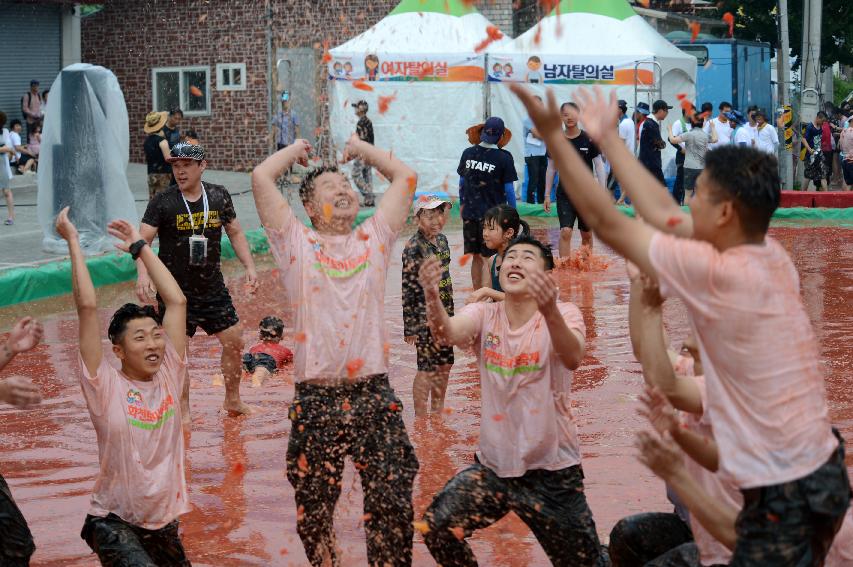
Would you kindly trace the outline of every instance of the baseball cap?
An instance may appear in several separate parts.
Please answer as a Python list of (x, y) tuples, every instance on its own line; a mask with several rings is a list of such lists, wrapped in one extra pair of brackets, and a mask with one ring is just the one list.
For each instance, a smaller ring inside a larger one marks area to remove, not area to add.
[(668, 105), (666, 101), (662, 100), (658, 100), (653, 103), (652, 112), (657, 112), (664, 109), (669, 110), (673, 108), (672, 106)]
[(742, 124), (746, 122), (744, 115), (740, 111), (736, 110), (732, 110), (732, 111), (724, 113), (724, 116), (737, 124)]
[(365, 111), (369, 110), (369, 106), (366, 100), (360, 100), (355, 103), (350, 104), (354, 108), (361, 108), (363, 107)]
[(170, 154), (170, 157), (166, 158), (166, 162), (173, 163), (179, 160), (192, 160), (201, 161), (205, 159), (205, 151), (203, 146), (196, 144), (192, 144), (185, 142), (181, 142), (172, 147)]
[(500, 140), (504, 133), (505, 127), (503, 120), (498, 117), (489, 117), (486, 121), (480, 135), (481, 141), (486, 143), (495, 144)]
[(414, 214), (417, 215), (420, 211), (425, 210), (434, 209), (446, 203), (452, 207), (452, 203), (447, 199), (434, 194), (423, 194), (418, 196), (414, 203)]
[(640, 113), (644, 115), (649, 115), (650, 113), (649, 105), (645, 102), (641, 102), (636, 104), (635, 110)]
[(30, 81), (30, 85), (32, 86), (34, 85), (38, 85), (41, 83), (38, 80), (34, 79)]
[(627, 110), (628, 106), (626, 101), (621, 99), (617, 101), (617, 105), (623, 112), (627, 112)]

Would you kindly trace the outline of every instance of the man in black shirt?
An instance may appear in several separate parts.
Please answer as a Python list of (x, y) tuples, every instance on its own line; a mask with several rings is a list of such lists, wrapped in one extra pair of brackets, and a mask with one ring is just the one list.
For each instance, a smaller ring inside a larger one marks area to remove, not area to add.
[[(561, 107), (561, 112), (564, 128), (564, 135), (573, 145), (586, 164), (596, 177), (601, 185), (606, 187), (606, 176), (603, 160), (599, 150), (589, 137), (578, 125), (579, 108), (572, 102), (565, 102)], [(593, 243), (592, 234), (582, 217), (578, 213), (563, 187), (561, 180), (556, 192), (557, 202), (557, 209), (560, 227), (560, 236), (558, 246), (560, 256), (564, 261), (569, 259), (571, 251), (571, 240), (573, 228), (576, 222), (581, 235), (582, 246), (592, 247)], [(556, 166), (548, 153), (548, 167), (546, 173), (546, 187), (551, 188), (556, 172)], [(550, 190), (545, 195), (544, 208), (547, 213), (551, 211)]]
[(168, 143), (170, 149), (172, 148), (181, 141), (181, 134), (179, 128), (184, 115), (180, 108), (176, 108), (169, 111), (167, 123), (163, 128), (163, 133)]
[[(220, 261), (222, 230), (226, 231), (237, 256), (246, 269), (247, 286), (251, 292), (257, 287), (257, 275), (247, 240), (238, 220), (230, 195), (224, 187), (201, 182), (201, 177), (206, 166), (204, 147), (180, 142), (172, 148), (169, 160), (177, 183), (151, 200), (143, 216), (140, 233), (149, 244), (159, 235), (159, 257), (175, 278), (187, 299), (187, 336), (192, 337), (199, 326), (209, 335), (216, 335), (222, 346), (221, 367), (226, 389), (224, 409), (233, 414), (248, 414), (251, 409), (240, 399), (241, 359), (243, 345), (239, 320), (221, 271)], [(141, 302), (152, 303), (156, 292), (144, 267), (138, 262), (137, 294)], [(189, 424), (189, 380), (186, 380), (181, 402), (184, 421)]]
[(471, 270), (473, 289), (478, 289), (483, 286), (483, 268), (487, 259), (494, 253), (485, 246), (483, 239), (483, 219), (486, 211), (495, 206), (509, 203), (512, 207), (517, 206), (513, 183), (518, 180), (512, 154), (501, 148), (508, 142), (511, 135), (500, 118), (491, 116), (483, 125), (469, 128), (469, 141), (472, 129), (479, 131), (479, 143), (464, 150), (457, 171), (461, 181), (459, 190), (463, 228), (464, 253), (472, 255)]
[(666, 118), (671, 107), (664, 100), (658, 100), (653, 103), (652, 114), (643, 124), (639, 144), (639, 161), (665, 186), (665, 181), (662, 170), (661, 150), (665, 149), (666, 145), (661, 135), (660, 123)]
[(169, 187), (172, 177), (172, 167), (167, 161), (170, 152), (170, 148), (163, 132), (163, 128), (167, 121), (168, 117), (166, 112), (151, 112), (146, 116), (144, 130), (147, 135), (143, 145), (147, 165), (149, 196), (149, 201), (157, 194)]
[[(353, 180), (358, 188), (363, 197), (365, 207), (373, 207), (375, 204), (375, 198), (373, 193), (371, 175), (371, 168), (367, 163), (357, 158), (353, 160)], [(358, 138), (372, 145), (374, 144), (374, 134), (372, 122), (367, 116), (369, 105), (365, 100), (361, 100), (351, 105), (356, 109), (356, 114), (359, 118), (356, 128), (356, 133)]]

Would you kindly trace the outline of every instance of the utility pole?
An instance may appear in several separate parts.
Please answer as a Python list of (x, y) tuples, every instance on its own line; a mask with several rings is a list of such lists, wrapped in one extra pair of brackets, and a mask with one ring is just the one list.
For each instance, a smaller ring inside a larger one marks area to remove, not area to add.
[(820, 83), (821, 77), (820, 66), (821, 44), (822, 0), (803, 0), (809, 4), (809, 9), (807, 13), (807, 18), (803, 26), (804, 32), (808, 28), (808, 35), (805, 40), (806, 48), (803, 52), (803, 58), (801, 67), (802, 79), (800, 121), (807, 122), (813, 121), (819, 109), (820, 99)]
[(782, 134), (779, 138), (783, 140), (780, 158), (780, 174), (783, 190), (793, 190), (793, 164), (792, 159), (793, 137), (792, 121), (793, 121), (790, 96), (790, 73), (789, 50), (790, 52), (787, 0), (779, 0), (779, 19), (780, 49), (777, 55), (778, 61), (777, 72), (779, 87), (779, 100), (783, 110), (782, 115), (783, 121)]

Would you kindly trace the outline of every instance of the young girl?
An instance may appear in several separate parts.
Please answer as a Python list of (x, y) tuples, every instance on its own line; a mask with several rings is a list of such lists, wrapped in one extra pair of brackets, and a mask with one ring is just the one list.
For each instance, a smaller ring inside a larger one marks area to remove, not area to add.
[(487, 282), (485, 286), (473, 292), (465, 302), (470, 303), (484, 301), (501, 301), (505, 298), (499, 280), (499, 271), (503, 258), (503, 254), (511, 241), (522, 234), (530, 235), (530, 226), (521, 219), (516, 209), (503, 203), (490, 209), (485, 214), (483, 224), (483, 237), (485, 245), (496, 253), (484, 267), (483, 281)]

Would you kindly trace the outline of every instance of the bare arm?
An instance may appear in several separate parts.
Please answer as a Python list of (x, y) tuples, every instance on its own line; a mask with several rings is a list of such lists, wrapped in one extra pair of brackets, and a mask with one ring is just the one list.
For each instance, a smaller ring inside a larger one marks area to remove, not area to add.
[(390, 185), (378, 204), (378, 209), (382, 211), (384, 217), (394, 232), (402, 229), (410, 211), (417, 183), (417, 175), (415, 171), (394, 156), (388, 151), (361, 140), (354, 134), (348, 141), (344, 157), (345, 161), (358, 156), (368, 164), (378, 169), (383, 176), (390, 181)]
[(422, 263), (419, 273), (419, 278), (424, 291), (427, 310), (427, 319), (432, 335), (440, 345), (454, 345), (462, 347), (469, 347), (478, 331), (473, 321), (463, 316), (449, 317), (440, 298), (438, 285), (442, 274), (441, 264), (433, 255)]
[(158, 146), (163, 154), (164, 158), (168, 159), (171, 155), (170, 149), (168, 143), (168, 142), (165, 138), (159, 142)]
[(671, 143), (675, 144), (679, 144), (684, 143), (684, 139), (680, 136), (673, 135), (673, 128), (672, 124), (668, 124), (668, 138)]
[(691, 477), (683, 463), (683, 456), (674, 445), (671, 439), (666, 436), (661, 440), (646, 432), (640, 432), (637, 439), (637, 445), (641, 452), (639, 459), (671, 487), (689, 510), (692, 516), (715, 538), (731, 550), (736, 542), (735, 523), (739, 510), (710, 495)]
[[(548, 90), (548, 107), (546, 108), (534, 98), (530, 91), (516, 84), (511, 84), (510, 88), (520, 98), (527, 108), (529, 114), (545, 137), (545, 142), (563, 181), (562, 186), (590, 228), (607, 244), (620, 254), (634, 263), (647, 274), (656, 275), (649, 257), (649, 245), (654, 232), (650, 227), (626, 216), (613, 206), (608, 192), (601, 189), (576, 151), (560, 131), (562, 123), (553, 90)], [(617, 109), (614, 98), (611, 110), (606, 103), (602, 103), (605, 113), (613, 110), (613, 120), (605, 121), (598, 129), (612, 130), (613, 136), (620, 147), (613, 146), (614, 153), (620, 151), (633, 161), (632, 157), (617, 135), (614, 123)], [(589, 127), (593, 120), (583, 119), (584, 125)], [(610, 156), (610, 149), (603, 148), (606, 155)]]
[(551, 189), (553, 186), (556, 173), (556, 167), (553, 160), (549, 157), (547, 160), (547, 164), (545, 182), (544, 210), (550, 213), (551, 205)]
[(69, 207), (65, 207), (59, 214), (56, 221), (56, 229), (58, 234), (68, 242), (72, 271), (72, 279), (73, 295), (78, 316), (79, 348), (85, 366), (91, 376), (95, 376), (101, 363), (103, 355), (96, 297), (93, 283), (80, 246), (76, 228), (68, 218)]
[(2, 371), (13, 358), (18, 354), (31, 350), (37, 346), (43, 336), (43, 327), (40, 322), (31, 317), (25, 317), (18, 321), (12, 329), (7, 340), (2, 346), (0, 350), (0, 371)]
[(604, 163), (603, 157), (600, 155), (593, 159), (594, 172), (597, 182), (603, 187), (607, 187), (607, 178), (606, 169)]
[(224, 227), (237, 257), (243, 265), (247, 273), (248, 282), (252, 285), (257, 281), (256, 269), (247, 238), (238, 219), (235, 218)]
[(712, 121), (708, 124), (710, 124), (709, 128), (710, 132), (710, 140), (709, 140), (711, 144), (717, 143), (719, 138), (718, 137), (716, 129), (713, 121)]
[(280, 175), (298, 161), (307, 160), (310, 147), (307, 141), (298, 138), (295, 143), (274, 153), (254, 169), (252, 173), (252, 189), (257, 211), (263, 226), (267, 229), (282, 230), (286, 229), (294, 218), (287, 200), (278, 190), (276, 182)]
[(580, 365), (585, 353), (585, 338), (578, 330), (569, 328), (556, 303), (558, 292), (557, 286), (550, 276), (543, 271), (526, 271), (525, 277), (531, 294), (536, 298), (539, 308), (545, 320), (554, 350), (567, 368), (574, 370)]

